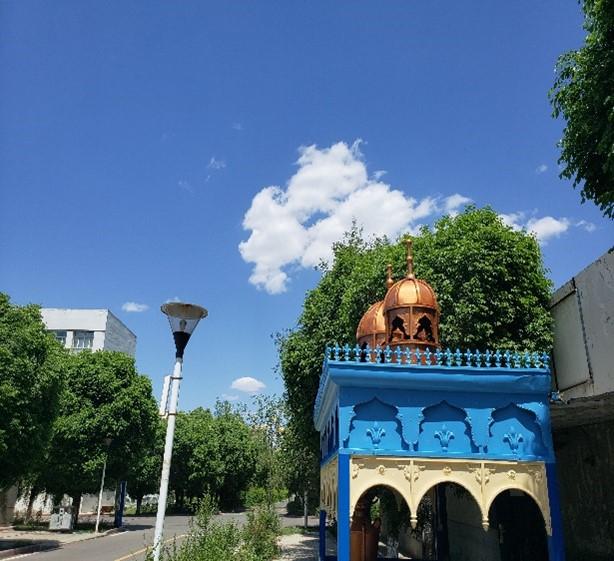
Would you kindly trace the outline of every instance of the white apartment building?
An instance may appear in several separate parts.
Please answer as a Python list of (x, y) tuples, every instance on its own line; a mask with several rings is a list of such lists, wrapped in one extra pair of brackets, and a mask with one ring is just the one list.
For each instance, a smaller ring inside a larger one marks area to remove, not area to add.
[(42, 308), (41, 313), (43, 321), (46, 326), (65, 347), (74, 351), (79, 351), (86, 349), (93, 351), (100, 350), (119, 351), (134, 357), (136, 348), (136, 335), (129, 329), (113, 314), (107, 309), (78, 309)]

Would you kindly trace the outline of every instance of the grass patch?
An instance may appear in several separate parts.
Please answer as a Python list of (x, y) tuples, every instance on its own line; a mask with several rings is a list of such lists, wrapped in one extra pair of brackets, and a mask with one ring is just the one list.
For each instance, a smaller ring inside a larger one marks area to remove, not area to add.
[(302, 526), (289, 526), (281, 528), (281, 535), (292, 535), (296, 534), (305, 535), (318, 535), (319, 531), (319, 526), (308, 526), (306, 529)]

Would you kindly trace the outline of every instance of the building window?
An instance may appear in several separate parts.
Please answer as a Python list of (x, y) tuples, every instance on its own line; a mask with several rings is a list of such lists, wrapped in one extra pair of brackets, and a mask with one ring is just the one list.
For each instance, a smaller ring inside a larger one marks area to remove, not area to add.
[(67, 332), (64, 330), (55, 330), (51, 332), (55, 338), (62, 346), (66, 346), (66, 342)]
[(75, 331), (73, 339), (73, 349), (81, 350), (82, 349), (91, 349), (93, 346), (94, 331)]

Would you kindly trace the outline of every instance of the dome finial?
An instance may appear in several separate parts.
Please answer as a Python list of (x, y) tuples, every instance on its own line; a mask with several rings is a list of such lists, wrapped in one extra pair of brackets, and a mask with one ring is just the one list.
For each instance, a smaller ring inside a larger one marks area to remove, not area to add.
[(387, 266), (387, 272), (386, 289), (390, 289), (394, 283), (394, 281), (392, 277), (392, 264), (389, 263)]
[(413, 250), (412, 252), (413, 241), (409, 236), (406, 240), (407, 250), (407, 273), (406, 277), (410, 279), (415, 278), (413, 267)]

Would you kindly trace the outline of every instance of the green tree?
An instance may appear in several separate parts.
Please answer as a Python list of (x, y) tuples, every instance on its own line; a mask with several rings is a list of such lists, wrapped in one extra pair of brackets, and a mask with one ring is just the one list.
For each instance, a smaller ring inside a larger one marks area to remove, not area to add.
[[(429, 282), (437, 294), (441, 311), (440, 336), (443, 346), (478, 349), (497, 348), (549, 351), (552, 344), (552, 322), (548, 307), (552, 283), (546, 278), (539, 245), (532, 235), (506, 227), (493, 209), (469, 207), (457, 217), (443, 217), (430, 229), (425, 227), (413, 240), (417, 276)], [(405, 275), (405, 243), (376, 240), (367, 244), (355, 229), (334, 249), (334, 258), (330, 266), (323, 266), (323, 275), (317, 287), (307, 294), (296, 330), (278, 337), (281, 370), (286, 390), (289, 414), (288, 428), (292, 455), (286, 458), (291, 476), (289, 482), (291, 491), (317, 490), (318, 456), (318, 436), (313, 426), (313, 406), (318, 387), (324, 349), (327, 344), (354, 342), (356, 328), (361, 317), (370, 305), (386, 296), (385, 271), (387, 263), (392, 263), (396, 280)]]
[(592, 200), (607, 217), (614, 218), (614, 0), (583, 0), (582, 4), (585, 17), (584, 28), (587, 34), (584, 47), (560, 55), (557, 64), (557, 76), (550, 94), (554, 117), (564, 116), (566, 126), (559, 144), (561, 151), (559, 162), (563, 167), (561, 177), (572, 179), (574, 187), (583, 183), (581, 193), (582, 201)]
[(241, 505), (245, 491), (254, 479), (257, 468), (257, 444), (253, 432), (238, 411), (232, 409), (228, 402), (217, 402), (215, 413), (215, 427), (218, 438), (218, 448), (223, 468), (221, 475), (221, 485), (217, 491), (219, 504), (222, 509), (232, 509)]
[[(105, 457), (108, 453), (107, 476), (109, 481), (123, 479), (153, 441), (157, 422), (157, 409), (149, 378), (136, 372), (133, 358), (122, 353), (105, 351), (90, 352), (86, 351), (70, 356), (65, 374), (66, 384), (60, 400), (60, 412), (53, 425), (52, 437), (45, 468), (40, 474), (38, 484), (57, 497), (65, 493), (73, 497), (76, 513), (80, 504), (81, 493), (97, 491)], [(112, 442), (108, 450), (105, 444), (105, 438), (111, 438)]]
[(136, 515), (141, 514), (142, 502), (144, 495), (158, 493), (159, 489), (165, 438), (165, 431), (166, 425), (160, 420), (157, 421), (154, 438), (135, 461), (131, 463), (127, 476), (127, 491), (131, 498), (136, 501)]
[(7, 295), (0, 292), (0, 489), (28, 475), (36, 465), (40, 464), (48, 444), (52, 424), (57, 414), (59, 397), (62, 385), (62, 366), (67, 354), (46, 330), (41, 318), (39, 307), (34, 305), (18, 306), (11, 303)]
[(244, 414), (251, 429), (256, 457), (256, 470), (252, 484), (264, 487), (267, 493), (269, 502), (273, 502), (277, 496), (278, 492), (284, 487), (283, 466), (282, 443), (286, 425), (285, 412), (286, 406), (284, 400), (278, 396), (259, 394), (252, 397), (252, 408)]
[(218, 437), (214, 425), (214, 418), (209, 410), (200, 407), (188, 412), (182, 412), (177, 415), (169, 486), (174, 492), (176, 504), (180, 508), (185, 508), (187, 500), (200, 498), (206, 493), (217, 495), (217, 491), (221, 484), (223, 465), (219, 454)]
[(213, 496), (222, 509), (232, 509), (240, 506), (244, 493), (254, 478), (257, 468), (256, 444), (251, 430), (240, 413), (232, 408), (228, 402), (217, 402), (214, 414), (202, 408), (178, 415), (171, 469), (170, 486), (175, 494), (177, 506), (182, 509), (206, 494)]

